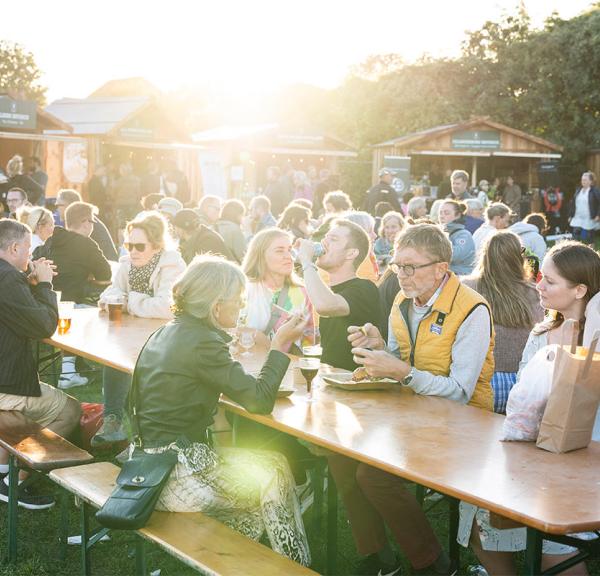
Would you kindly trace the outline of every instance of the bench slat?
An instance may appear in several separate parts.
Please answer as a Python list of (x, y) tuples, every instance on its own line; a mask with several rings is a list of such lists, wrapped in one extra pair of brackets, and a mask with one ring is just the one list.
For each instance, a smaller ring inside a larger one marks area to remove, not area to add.
[(42, 471), (72, 466), (92, 461), (94, 457), (86, 451), (79, 448), (49, 429), (42, 427), (19, 412), (15, 411), (0, 411), (0, 446), (23, 462), (31, 469)]
[[(186, 564), (207, 574), (214, 575), (222, 574), (234, 576), (278, 576), (282, 574), (294, 576), (308, 576), (316, 573), (229, 528), (223, 524), (201, 513), (170, 513), (156, 511), (152, 516), (147, 526), (138, 531), (142, 536), (155, 543)], [(57, 470), (50, 473), (50, 479), (96, 508), (101, 507), (114, 489), (116, 478), (120, 469), (109, 462), (96, 463)]]

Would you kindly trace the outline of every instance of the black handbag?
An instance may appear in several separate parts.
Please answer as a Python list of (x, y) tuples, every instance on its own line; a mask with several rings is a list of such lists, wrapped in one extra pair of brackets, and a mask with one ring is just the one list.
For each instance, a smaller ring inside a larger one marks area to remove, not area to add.
[(147, 523), (155, 507), (164, 486), (177, 462), (177, 453), (171, 449), (162, 453), (152, 454), (144, 452), (137, 411), (139, 403), (139, 391), (134, 369), (134, 376), (129, 397), (129, 408), (135, 448), (131, 459), (126, 460), (116, 481), (117, 485), (108, 499), (96, 514), (97, 521), (104, 527), (115, 529), (133, 530), (141, 528)]
[(125, 462), (116, 480), (117, 486), (106, 502), (96, 514), (97, 521), (104, 527), (115, 529), (133, 530), (141, 528), (146, 525), (153, 511), (173, 468), (177, 462), (177, 454), (171, 450), (158, 454), (147, 454), (142, 451), (134, 452), (133, 458)]

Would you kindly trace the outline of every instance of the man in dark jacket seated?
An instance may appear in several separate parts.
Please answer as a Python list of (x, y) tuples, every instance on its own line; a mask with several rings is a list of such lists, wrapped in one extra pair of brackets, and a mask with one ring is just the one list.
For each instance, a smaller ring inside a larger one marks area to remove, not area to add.
[(193, 209), (184, 209), (177, 212), (172, 221), (172, 224), (176, 234), (180, 241), (179, 245), (179, 249), (184, 260), (188, 264), (192, 261), (195, 256), (200, 254), (209, 253), (222, 256), (231, 261), (236, 261), (219, 234), (201, 223), (201, 218)]
[[(14, 220), (0, 219), (0, 350), (0, 411), (17, 411), (62, 436), (68, 436), (79, 423), (80, 407), (77, 401), (60, 390), (39, 381), (32, 341), (50, 337), (55, 331), (58, 320), (57, 298), (52, 288), (53, 268), (51, 261), (41, 259), (29, 264), (29, 252), (31, 241), (31, 233), (28, 227)], [(29, 509), (42, 509), (51, 507), (54, 502), (52, 498), (33, 494), (26, 488), (19, 488), (18, 495), (19, 505)], [(0, 501), (8, 502), (7, 474), (8, 470), (8, 453), (0, 448)]]
[(54, 282), (55, 289), (62, 291), (62, 300), (80, 303), (94, 303), (102, 289), (101, 283), (109, 283), (111, 279), (111, 270), (110, 265), (95, 241), (90, 238), (94, 223), (93, 219), (95, 207), (83, 202), (76, 202), (69, 205), (65, 212), (65, 219), (66, 229), (59, 226), (55, 227), (53, 235), (41, 246), (34, 251), (34, 258), (44, 257), (53, 261), (57, 268), (57, 276)]

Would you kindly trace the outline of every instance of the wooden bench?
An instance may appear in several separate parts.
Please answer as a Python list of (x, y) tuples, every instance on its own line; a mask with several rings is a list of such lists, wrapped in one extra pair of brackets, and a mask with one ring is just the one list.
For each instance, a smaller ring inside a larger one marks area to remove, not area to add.
[[(143, 539), (154, 543), (189, 566), (203, 573), (212, 575), (241, 576), (308, 576), (316, 573), (229, 528), (223, 524), (201, 513), (172, 513), (155, 511), (148, 524), (137, 532)], [(85, 465), (51, 471), (50, 478), (66, 490), (81, 499), (82, 529), (82, 567), (84, 575), (91, 574), (88, 540), (88, 527), (90, 508), (100, 508), (112, 492), (120, 469), (109, 462), (99, 462)], [(145, 573), (145, 561), (143, 557), (143, 546), (137, 546), (137, 560), (138, 572)], [(101, 536), (97, 533), (96, 542)]]
[(0, 446), (9, 452), (8, 542), (8, 558), (11, 563), (17, 560), (17, 550), (18, 474), (19, 469), (31, 470), (44, 473), (57, 468), (69, 467), (89, 462), (94, 459), (92, 455), (70, 443), (59, 435), (29, 419), (20, 412), (12, 411), (0, 411)]

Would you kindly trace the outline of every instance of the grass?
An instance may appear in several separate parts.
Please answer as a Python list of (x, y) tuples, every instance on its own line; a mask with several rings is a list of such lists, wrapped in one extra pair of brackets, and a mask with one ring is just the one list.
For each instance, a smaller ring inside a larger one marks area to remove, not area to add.
[[(49, 510), (36, 512), (19, 509), (19, 561), (15, 567), (0, 562), (0, 576), (68, 576), (81, 574), (79, 546), (69, 546), (66, 561), (59, 561), (58, 553), (59, 506)], [(122, 532), (113, 532), (111, 542), (97, 544), (91, 551), (92, 570), (95, 576), (118, 576), (128, 574), (135, 574), (134, 535)], [(337, 575), (355, 575), (361, 558), (356, 552), (344, 508), (341, 502), (338, 508), (338, 542)], [(197, 573), (165, 553), (156, 546), (147, 545), (148, 571), (161, 570), (161, 576), (184, 576)], [(325, 518), (318, 533), (311, 533), (311, 507), (305, 515), (305, 524), (308, 532), (313, 560), (313, 569), (324, 574), (326, 561)], [(428, 512), (428, 517), (442, 545), (447, 549), (448, 543), (448, 507), (443, 501)], [(90, 374), (91, 383), (87, 386), (69, 391), (81, 401), (94, 402), (103, 401), (99, 373)], [(5, 558), (7, 535), (7, 506), (0, 504), (0, 557)], [(467, 566), (478, 563), (470, 550), (461, 549), (461, 565), (459, 574), (467, 574)], [(74, 504), (70, 510), (69, 522), (71, 535), (78, 534), (79, 516)], [(587, 562), (590, 574), (600, 576), (600, 561)], [(43, 479), (43, 489), (58, 494), (58, 488), (47, 479)], [(402, 574), (410, 574), (410, 565), (401, 555), (403, 565)]]

